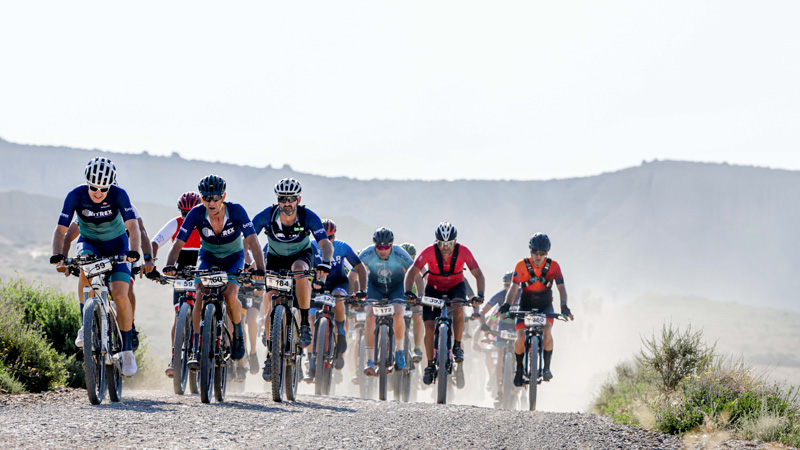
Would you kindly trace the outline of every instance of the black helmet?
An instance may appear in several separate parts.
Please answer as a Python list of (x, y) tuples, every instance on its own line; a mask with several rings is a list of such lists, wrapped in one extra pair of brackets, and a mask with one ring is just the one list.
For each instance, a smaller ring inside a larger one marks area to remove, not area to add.
[(415, 246), (411, 243), (407, 242), (401, 244), (401, 247), (411, 256), (415, 256), (416, 254), (416, 250)]
[(502, 279), (504, 283), (513, 281), (512, 280), (513, 274), (515, 272), (511, 271), (509, 271), (504, 274)]
[(392, 231), (385, 227), (381, 227), (374, 232), (373, 237), (373, 243), (377, 245), (388, 245), (392, 244), (394, 240), (394, 236)]
[(215, 195), (221, 195), (225, 193), (226, 189), (226, 182), (221, 177), (212, 174), (207, 176), (200, 181), (198, 185), (198, 190), (202, 196)]
[(551, 242), (549, 238), (546, 234), (542, 233), (535, 233), (531, 238), (529, 242), (529, 248), (533, 251), (542, 251), (549, 252), (551, 247)]
[(437, 228), (435, 232), (435, 239), (438, 241), (451, 241), (457, 238), (457, 231), (456, 227), (449, 223), (445, 221), (440, 223)]

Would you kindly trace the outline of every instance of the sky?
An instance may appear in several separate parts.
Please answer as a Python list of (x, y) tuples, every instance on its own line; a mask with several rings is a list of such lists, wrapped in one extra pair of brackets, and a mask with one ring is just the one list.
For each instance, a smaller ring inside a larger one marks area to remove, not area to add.
[(0, 138), (19, 143), (166, 155), (176, 152), (186, 158), (277, 168), (287, 164), (300, 172), (367, 179), (546, 179), (585, 176), (622, 169), (655, 159), (721, 162), (800, 170), (800, 34), (796, 30), (800, 2), (691, 1), (605, 1), (269, 2), (48, 2), (44, 1), (4, 2), (0, 7)]

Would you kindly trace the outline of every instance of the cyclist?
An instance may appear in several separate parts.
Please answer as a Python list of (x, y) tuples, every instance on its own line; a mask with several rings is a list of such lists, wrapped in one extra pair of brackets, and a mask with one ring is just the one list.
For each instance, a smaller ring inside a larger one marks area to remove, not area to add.
[[(194, 207), (187, 215), (174, 242), (163, 271), (167, 275), (174, 275), (176, 271), (175, 264), (184, 246), (195, 229), (199, 232), (201, 243), (198, 270), (208, 270), (215, 266), (231, 274), (243, 268), (245, 257), (244, 244), (258, 246), (252, 223), (243, 207), (238, 204), (226, 201), (226, 182), (220, 177), (212, 174), (205, 177), (198, 183), (198, 189), (201, 195), (202, 204)], [(238, 360), (244, 357), (245, 350), (241, 318), (241, 304), (238, 299), (238, 282), (229, 281), (223, 292), (228, 311), (228, 316), (233, 324), (233, 339), (231, 351), (231, 359)], [(196, 305), (193, 310), (194, 342), (194, 354), (187, 364), (192, 371), (199, 371), (199, 333), (203, 302), (202, 295), (197, 295), (195, 301)], [(252, 277), (257, 280), (264, 279), (264, 265), (263, 256), (259, 253), (254, 256), (257, 268)], [(197, 283), (196, 291), (202, 292), (202, 284)]]
[[(499, 308), (505, 301), (506, 294), (510, 287), (513, 275), (513, 271), (508, 271), (502, 276), (503, 288), (494, 295), (491, 298), (484, 306), (479, 313), (479, 320), (481, 324), (479, 332), (489, 332), (491, 328), (485, 317), (491, 312)], [(494, 369), (494, 378), (497, 389), (496, 393), (495, 404), (499, 404), (501, 391), (500, 387), (500, 383), (502, 376), (502, 359), (499, 359), (495, 365), (490, 352), (486, 356), (487, 379), (492, 379), (491, 373)], [(498, 317), (492, 313), (492, 322), (496, 324), (496, 332), (515, 331), (515, 323), (513, 319), (506, 317)], [(477, 335), (474, 339), (474, 345), (478, 345), (481, 340)], [(514, 305), (519, 301), (520, 295), (518, 292), (514, 301)]]
[[(535, 233), (529, 241), (529, 245), (531, 257), (520, 260), (515, 267), (511, 286), (506, 295), (505, 300), (498, 311), (502, 313), (507, 313), (521, 286), (520, 311), (529, 311), (535, 309), (541, 312), (548, 313), (554, 313), (552, 287), (554, 281), (559, 292), (561, 304), (560, 309), (562, 314), (571, 320), (575, 320), (567, 304), (567, 294), (560, 266), (557, 262), (547, 257), (551, 247), (551, 241), (545, 233)], [(518, 318), (516, 323), (517, 337), (515, 342), (516, 370), (514, 383), (517, 387), (524, 385), (523, 372), (523, 366), (525, 334), (526, 327), (522, 318)], [(543, 358), (544, 364), (542, 375), (543, 381), (550, 381), (553, 377), (550, 366), (553, 350), (553, 338), (551, 332), (554, 320), (548, 317), (547, 324), (543, 329)]]
[[(359, 257), (347, 243), (336, 239), (337, 228), (335, 223), (329, 219), (323, 219), (322, 223), (328, 239), (333, 244), (333, 256), (331, 260), (331, 268), (322, 289), (334, 295), (347, 295), (350, 290), (350, 282), (346, 273), (347, 266), (358, 274), (359, 284), (366, 286), (367, 270)], [(334, 319), (336, 323), (338, 337), (337, 342), (337, 351), (339, 356), (335, 364), (336, 370), (341, 370), (345, 364), (343, 356), (347, 349), (345, 324), (346, 314), (343, 298), (335, 304), (334, 311)], [(313, 379), (315, 375), (315, 358), (309, 358), (309, 377)], [(311, 243), (315, 254), (321, 258), (321, 247), (313, 240)], [(367, 296), (365, 290), (359, 290), (356, 294), (356, 298), (363, 299)], [(315, 314), (310, 314), (313, 319)]]
[[(405, 293), (407, 298), (415, 298), (416, 296), (411, 289), (412, 284), (423, 268), (427, 265), (427, 281), (424, 292), (425, 296), (440, 298), (446, 295), (450, 300), (466, 300), (466, 285), (463, 270), (465, 264), (477, 281), (478, 296), (472, 298), (473, 303), (482, 303), (485, 289), (485, 278), (477, 262), (468, 248), (457, 242), (457, 228), (448, 222), (441, 222), (435, 232), (435, 242), (422, 251), (405, 277)], [(433, 353), (436, 312), (432, 307), (423, 305), (422, 311), (425, 328), (424, 340), (428, 362), (423, 375), (423, 382), (428, 385), (432, 383), (435, 372), (435, 364)], [(464, 353), (461, 343), (464, 326), (464, 317), (462, 304), (452, 304), (454, 341), (452, 352), (455, 362), (464, 362)]]
[[(376, 230), (373, 235), (373, 245), (361, 251), (360, 258), (370, 271), (367, 281), (367, 298), (375, 300), (380, 300), (387, 297), (394, 305), (394, 329), (396, 346), (395, 361), (395, 366), (398, 371), (405, 369), (404, 341), (405, 323), (403, 318), (405, 310), (403, 290), (403, 283), (407, 270), (412, 266), (413, 261), (406, 251), (401, 247), (393, 244), (394, 236), (392, 231), (384, 227)], [(368, 376), (376, 375), (374, 360), (370, 359), (374, 356), (375, 322), (372, 305), (365, 308), (367, 314), (365, 332), (365, 342), (367, 361), (364, 372)], [(423, 287), (420, 277), (416, 282), (419, 292)]]
[[(166, 223), (152, 240), (152, 257), (156, 258), (159, 248), (170, 242), (174, 243), (179, 231), (189, 212), (193, 208), (201, 203), (200, 194), (190, 191), (182, 194), (179, 198), (177, 204), (179, 215)], [(176, 264), (177, 269), (190, 266), (196, 266), (198, 255), (201, 245), (200, 235), (195, 228), (191, 233), (180, 252), (177, 259)], [(181, 293), (174, 291), (173, 298), (173, 304), (176, 313), (173, 322), (171, 335), (174, 341), (175, 323), (177, 316)], [(165, 372), (168, 377), (172, 378), (173, 374), (172, 359), (170, 359), (169, 365)], [(194, 293), (186, 293), (187, 297), (187, 303), (194, 307)]]
[[(413, 312), (412, 317), (413, 324), (414, 346), (413, 355), (411, 355), (411, 360), (415, 363), (421, 362), (423, 355), (421, 348), (423, 335), (422, 305), (415, 305), (411, 307)], [(400, 245), (409, 255), (414, 260), (417, 254), (415, 246), (412, 243), (407, 242)], [(416, 283), (412, 286), (412, 290), (416, 296), (418, 293)], [(422, 280), (421, 274), (419, 279)]]
[[(302, 189), (301, 183), (293, 178), (283, 178), (275, 185), (274, 190), (278, 203), (268, 207), (256, 215), (253, 222), (256, 235), (263, 229), (268, 241), (262, 253), (256, 245), (249, 247), (253, 253), (267, 258), (267, 270), (274, 271), (286, 270), (297, 271), (307, 271), (313, 267), (314, 257), (309, 235), (313, 236), (322, 249), (323, 261), (316, 265), (317, 280), (324, 283), (331, 266), (331, 259), (333, 255), (333, 247), (318, 215), (304, 206), (300, 205)], [(310, 346), (312, 340), (309, 317), (311, 286), (307, 276), (295, 275), (296, 294), (301, 320), (299, 342), (302, 347)], [(266, 380), (271, 380), (271, 357), (267, 346), (268, 351), (261, 376)], [(264, 300), (265, 317), (270, 317), (271, 302)], [(267, 319), (264, 324), (266, 336), (270, 334), (270, 323)], [(271, 299), (275, 291), (265, 293), (265, 299)]]
[[(139, 260), (140, 254), (130, 248), (140, 248), (140, 230), (126, 191), (113, 184), (116, 178), (116, 168), (108, 158), (96, 157), (89, 162), (84, 171), (87, 186), (78, 186), (68, 193), (53, 237), (51, 262), (63, 271), (65, 237), (74, 215), (77, 214), (80, 232), (77, 248), (79, 255), (113, 256), (124, 255), (132, 262)], [(115, 264), (110, 275), (110, 291), (116, 306), (118, 324), (122, 337), (122, 375), (129, 377), (137, 372), (136, 360), (132, 350), (133, 344), (132, 322), (133, 316), (128, 295), (131, 281), (131, 272), (128, 264)], [(131, 234), (129, 239), (126, 230)]]

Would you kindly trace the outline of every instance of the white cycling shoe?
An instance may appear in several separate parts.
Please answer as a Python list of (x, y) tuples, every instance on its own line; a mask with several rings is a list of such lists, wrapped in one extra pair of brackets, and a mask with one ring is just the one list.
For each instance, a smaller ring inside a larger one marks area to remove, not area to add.
[(132, 351), (121, 351), (122, 363), (122, 375), (126, 377), (131, 377), (137, 373), (138, 369), (135, 356)]
[(78, 348), (82, 349), (84, 342), (83, 340), (84, 330), (82, 325), (78, 331), (77, 336), (75, 339), (74, 343)]

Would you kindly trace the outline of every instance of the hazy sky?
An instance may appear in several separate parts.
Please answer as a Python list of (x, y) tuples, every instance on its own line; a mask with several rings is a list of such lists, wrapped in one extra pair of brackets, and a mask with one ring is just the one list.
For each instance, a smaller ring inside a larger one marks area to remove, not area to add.
[(162, 154), (179, 153), (184, 157), (259, 166), (288, 164), (303, 172), (364, 178), (490, 178), (543, 179), (590, 175), (635, 165), (654, 158), (711, 161), (800, 169), (800, 63), (799, 2), (689, 1), (660, 2), (597, 0), (544, 2), (435, 1), (371, 2), (4, 2), (0, 8), (0, 137), (15, 142)]

